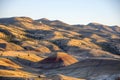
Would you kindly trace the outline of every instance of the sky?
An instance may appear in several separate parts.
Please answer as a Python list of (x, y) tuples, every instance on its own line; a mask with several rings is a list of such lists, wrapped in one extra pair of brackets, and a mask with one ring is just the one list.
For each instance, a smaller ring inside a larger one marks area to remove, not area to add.
[(95, 22), (104, 24), (109, 25), (116, 25), (120, 26), (120, 0), (0, 0), (0, 18), (13, 17), (18, 17), (22, 16), (31, 17), (33, 19), (47, 18), (51, 20), (60, 20), (67, 23), (72, 24), (87, 24), (91, 22)]

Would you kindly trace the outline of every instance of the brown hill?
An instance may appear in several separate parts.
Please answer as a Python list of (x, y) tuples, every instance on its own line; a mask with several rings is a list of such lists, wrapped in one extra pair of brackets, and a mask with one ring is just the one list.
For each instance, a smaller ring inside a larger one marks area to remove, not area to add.
[(79, 61), (72, 56), (66, 53), (62, 52), (58, 52), (58, 53), (50, 56), (39, 62), (41, 68), (49, 68), (49, 69), (53, 68), (57, 68), (70, 65), (75, 63)]
[(70, 25), (59, 20), (50, 20), (46, 18), (41, 18), (43, 19), (39, 19), (35, 21), (45, 24), (50, 25), (54, 26), (52, 25), (59, 25), (66, 26)]

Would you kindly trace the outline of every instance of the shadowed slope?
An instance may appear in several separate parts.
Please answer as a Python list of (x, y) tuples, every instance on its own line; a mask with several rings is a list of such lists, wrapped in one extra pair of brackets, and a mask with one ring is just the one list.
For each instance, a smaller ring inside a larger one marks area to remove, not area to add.
[(4, 40), (0, 39), (0, 50), (15, 50), (13, 51), (18, 50), (22, 50), (24, 49), (20, 46), (13, 43), (9, 43)]
[(72, 77), (59, 74), (60, 75), (55, 75), (50, 77), (50, 79), (55, 80), (86, 80), (84, 79), (80, 79)]

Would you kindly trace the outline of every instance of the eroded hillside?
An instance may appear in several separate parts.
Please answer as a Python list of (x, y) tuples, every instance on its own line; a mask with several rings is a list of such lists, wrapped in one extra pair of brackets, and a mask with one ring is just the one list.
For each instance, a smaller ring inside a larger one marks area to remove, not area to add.
[[(3, 79), (7, 77), (12, 80), (17, 80), (18, 79), (23, 80), (27, 78), (34, 79), (43, 79), (43, 78), (55, 80), (64, 80), (62, 79), (69, 80), (99, 80), (99, 76), (107, 75), (108, 76), (112, 76), (112, 80), (119, 77), (120, 72), (120, 27), (116, 26), (109, 26), (97, 23), (90, 23), (86, 25), (70, 25), (58, 20), (54, 20), (52, 21), (45, 18), (40, 19), (38, 20), (34, 20), (28, 17), (13, 17), (9, 18), (1, 18), (0, 21), (0, 73), (1, 79)], [(113, 76), (113, 75), (117, 75), (118, 76)], [(107, 76), (106, 79), (108, 78)]]

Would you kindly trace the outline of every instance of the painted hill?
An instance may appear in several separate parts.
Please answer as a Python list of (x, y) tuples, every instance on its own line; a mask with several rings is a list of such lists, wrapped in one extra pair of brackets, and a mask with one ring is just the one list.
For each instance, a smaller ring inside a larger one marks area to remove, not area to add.
[(40, 68), (50, 69), (54, 68), (52, 69), (57, 68), (58, 68), (66, 66), (71, 65), (79, 61), (72, 56), (66, 53), (62, 52), (59, 52), (46, 58), (39, 62), (40, 66)]

